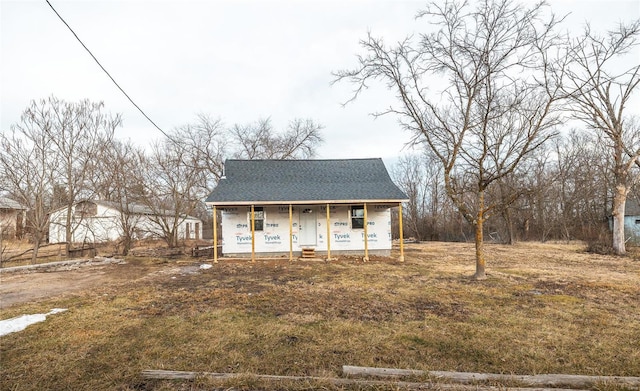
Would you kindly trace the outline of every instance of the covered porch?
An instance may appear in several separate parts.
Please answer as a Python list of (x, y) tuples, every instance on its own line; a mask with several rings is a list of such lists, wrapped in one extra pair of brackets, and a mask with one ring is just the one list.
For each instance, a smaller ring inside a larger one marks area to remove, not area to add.
[[(278, 203), (238, 203), (221, 205), (217, 204), (212, 205), (214, 246), (213, 247), (213, 260), (216, 264), (222, 255), (219, 251), (224, 250), (225, 255), (240, 257), (250, 256), (252, 262), (261, 257), (270, 256), (287, 256), (290, 262), (302, 257), (332, 259), (332, 255), (346, 254), (362, 256), (364, 261), (368, 261), (370, 254), (389, 256), (392, 242), (390, 208), (398, 208), (398, 237), (403, 238), (402, 224), (402, 203), (394, 200), (379, 200), (371, 202), (333, 202), (315, 203), (311, 202), (282, 204)], [(404, 262), (404, 243), (401, 239), (399, 261)], [(224, 230), (237, 232), (223, 232), (223, 244), (218, 241), (220, 227)], [(225, 244), (225, 240), (236, 242)], [(247, 216), (245, 221), (244, 214), (245, 209)], [(227, 222), (221, 224), (221, 218)]]

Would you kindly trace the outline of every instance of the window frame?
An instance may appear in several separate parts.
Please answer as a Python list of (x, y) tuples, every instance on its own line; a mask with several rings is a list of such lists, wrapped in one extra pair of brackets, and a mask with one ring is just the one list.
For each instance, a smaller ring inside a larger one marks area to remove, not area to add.
[[(358, 205), (351, 205), (349, 209), (349, 216), (351, 225), (351, 229), (364, 229), (365, 220), (364, 217), (365, 214), (364, 211), (365, 206), (362, 204)], [(361, 215), (356, 212), (361, 210)]]
[[(259, 207), (253, 206), (254, 216), (254, 231), (264, 231), (264, 225), (266, 218), (266, 213), (263, 207)], [(249, 229), (251, 230), (251, 208), (247, 211)]]

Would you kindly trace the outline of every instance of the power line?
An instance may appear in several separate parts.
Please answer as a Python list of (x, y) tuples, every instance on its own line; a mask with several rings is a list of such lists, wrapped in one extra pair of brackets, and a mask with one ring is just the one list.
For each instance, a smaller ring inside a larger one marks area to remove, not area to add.
[(69, 25), (55, 9), (49, 1), (50, 0), (45, 0), (52, 10), (71, 32), (78, 41), (90, 55), (116, 86), (127, 98), (146, 119), (157, 129), (164, 135), (168, 138), (173, 141), (172, 137), (171, 137), (165, 132), (143, 111), (121, 87), (109, 73), (102, 65), (89, 49), (82, 41), (74, 31)]

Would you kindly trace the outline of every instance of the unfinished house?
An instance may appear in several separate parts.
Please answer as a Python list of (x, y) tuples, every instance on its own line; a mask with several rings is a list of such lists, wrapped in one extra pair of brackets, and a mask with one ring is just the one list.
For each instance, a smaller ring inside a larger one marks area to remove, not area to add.
[[(220, 211), (222, 235), (222, 253), (226, 256), (255, 258), (272, 256), (311, 257), (323, 256), (329, 258), (334, 254), (358, 254), (368, 259), (369, 254), (389, 256), (392, 248), (391, 209), (398, 207), (401, 215), (402, 202), (407, 200), (407, 196), (393, 183), (381, 159), (369, 159), (315, 160), (226, 160), (225, 165), (225, 175), (206, 200), (207, 205), (213, 207), (214, 229), (217, 229), (217, 212)], [(217, 262), (217, 245), (214, 256)]]

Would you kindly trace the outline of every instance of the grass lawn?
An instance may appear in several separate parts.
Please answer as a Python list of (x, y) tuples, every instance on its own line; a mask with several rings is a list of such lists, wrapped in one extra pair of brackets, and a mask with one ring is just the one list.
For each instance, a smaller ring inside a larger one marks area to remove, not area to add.
[[(2, 311), (1, 320), (25, 313), (45, 313), (58, 306), (69, 310), (19, 332), (0, 337), (0, 390), (68, 389), (119, 390), (208, 389), (219, 386), (240, 389), (282, 389), (283, 384), (257, 384), (249, 378), (218, 383), (208, 380), (174, 382), (142, 379), (140, 372), (145, 369), (339, 377), (342, 365), (515, 374), (555, 373), (597, 375), (640, 376), (640, 261), (635, 258), (586, 254), (581, 244), (520, 243), (514, 246), (486, 245), (488, 280), (479, 282), (469, 279), (474, 270), (473, 243), (428, 243), (408, 245), (403, 263), (379, 257), (366, 264), (352, 257), (331, 261), (222, 261), (211, 269), (199, 270), (196, 263), (169, 261), (152, 274), (123, 284), (107, 284), (54, 299), (10, 307)], [(143, 260), (129, 259), (128, 272)], [(286, 387), (315, 388), (319, 385), (291, 385)]]

